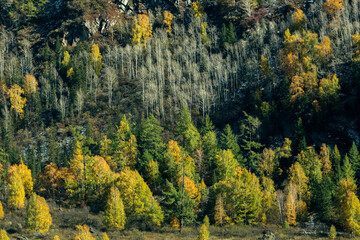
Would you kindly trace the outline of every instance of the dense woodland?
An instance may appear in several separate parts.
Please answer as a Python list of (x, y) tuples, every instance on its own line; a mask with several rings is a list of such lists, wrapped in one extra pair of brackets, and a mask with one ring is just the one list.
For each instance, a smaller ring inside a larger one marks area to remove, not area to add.
[[(303, 0), (201, 0), (156, 1), (138, 0), (129, 1), (109, 0), (2, 0), (0, 7), (0, 239), (10, 239), (18, 234), (45, 239), (108, 239), (131, 228), (158, 232), (167, 227), (180, 231), (187, 227), (195, 227), (201, 240), (212, 238), (211, 229), (251, 226), (278, 226), (286, 231), (308, 227), (310, 222), (314, 229), (322, 229), (323, 236), (335, 239), (337, 232), (346, 237), (360, 236), (360, 201), (357, 186), (360, 182), (359, 126), (360, 100), (360, 0), (307, 1)], [(77, 221), (73, 235), (62, 235), (63, 223), (75, 215), (55, 219), (51, 216), (59, 210), (85, 209), (93, 216), (101, 218), (100, 228), (92, 224), (88, 217), (85, 222)], [(93, 237), (94, 230), (102, 233)]]

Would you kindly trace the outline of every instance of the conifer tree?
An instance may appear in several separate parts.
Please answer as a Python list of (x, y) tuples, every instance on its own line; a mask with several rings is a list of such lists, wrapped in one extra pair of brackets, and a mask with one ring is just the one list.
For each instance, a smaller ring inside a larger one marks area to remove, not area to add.
[(238, 165), (239, 165), (237, 161), (232, 153), (230, 149), (226, 150), (222, 150), (216, 157), (217, 169), (217, 174), (219, 181), (223, 180), (227, 180), (234, 177), (235, 175), (235, 170)]
[(214, 131), (215, 127), (212, 122), (210, 116), (206, 114), (205, 118), (202, 121), (202, 125), (200, 131), (201, 135), (203, 136), (207, 134), (208, 132), (213, 131)]
[(201, 226), (198, 238), (198, 240), (209, 240), (209, 236), (210, 234), (208, 230), (208, 228), (205, 224), (201, 224), (203, 225)]
[(186, 107), (183, 107), (176, 123), (176, 134), (182, 144), (187, 152), (191, 154), (197, 149), (198, 149), (200, 141), (200, 135), (198, 131), (191, 121), (191, 117), (189, 112)]
[(341, 178), (350, 179), (353, 181), (355, 180), (355, 173), (347, 155), (346, 155), (344, 159), (343, 166), (341, 168)]
[(215, 211), (214, 219), (215, 221), (215, 225), (219, 225), (221, 226), (226, 223), (227, 216), (224, 207), (223, 200), (221, 194), (218, 194), (216, 198)]
[(238, 136), (233, 133), (231, 128), (229, 124), (227, 124), (224, 129), (222, 135), (221, 133), (220, 141), (221, 147), (226, 150), (229, 149), (231, 150), (237, 160), (240, 161), (241, 159), (240, 147), (238, 143)]
[(355, 173), (356, 178), (359, 179), (360, 177), (360, 155), (355, 143), (353, 141), (351, 148), (349, 152), (349, 160), (352, 165), (352, 167)]
[(331, 225), (329, 233), (329, 238), (332, 239), (336, 239), (337, 234), (336, 229), (334, 225)]
[(114, 187), (111, 187), (110, 192), (108, 197), (105, 211), (104, 216), (104, 222), (108, 229), (109, 228), (113, 228), (121, 230), (124, 229), (126, 218), (125, 214), (124, 207), (118, 188)]

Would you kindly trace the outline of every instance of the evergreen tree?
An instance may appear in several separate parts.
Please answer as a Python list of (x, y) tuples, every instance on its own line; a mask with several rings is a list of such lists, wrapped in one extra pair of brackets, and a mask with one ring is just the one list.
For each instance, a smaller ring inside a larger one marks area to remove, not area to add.
[(124, 207), (118, 188), (114, 187), (111, 187), (107, 202), (106, 207), (104, 214), (104, 222), (108, 229), (109, 228), (113, 228), (121, 230), (124, 229), (126, 218), (125, 214)]
[(201, 126), (200, 132), (202, 136), (206, 135), (208, 132), (213, 131), (214, 131), (215, 126), (213, 124), (210, 117), (206, 113), (205, 119), (203, 119), (202, 124), (202, 128)]
[(165, 149), (165, 145), (162, 139), (163, 133), (163, 129), (157, 119), (151, 114), (146, 119), (142, 119), (141, 123), (139, 125), (138, 129), (139, 149), (142, 154), (140, 163), (139, 161), (140, 168), (145, 168), (149, 163), (146, 156), (144, 156), (145, 152), (151, 155), (154, 161), (160, 161), (163, 155)]
[(234, 26), (232, 22), (229, 25), (228, 29), (227, 30), (227, 42), (230, 44), (234, 44), (236, 41), (236, 31)]
[(356, 179), (359, 180), (360, 178), (360, 155), (355, 143), (353, 141), (352, 146), (349, 152), (349, 160), (352, 165), (353, 170), (355, 173)]
[(229, 149), (230, 149), (235, 156), (235, 158), (239, 161), (240, 165), (242, 162), (242, 158), (240, 150), (240, 146), (238, 144), (238, 136), (233, 133), (231, 128), (229, 124), (227, 124), (224, 129), (222, 134), (221, 135), (220, 140), (221, 148), (226, 150)]
[(355, 173), (347, 155), (346, 155), (344, 159), (343, 166), (341, 168), (341, 178), (349, 179), (353, 181), (355, 180)]

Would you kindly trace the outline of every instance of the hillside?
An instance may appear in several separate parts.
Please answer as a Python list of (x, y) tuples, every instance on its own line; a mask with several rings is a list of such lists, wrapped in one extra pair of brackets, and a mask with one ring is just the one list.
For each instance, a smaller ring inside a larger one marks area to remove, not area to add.
[(128, 238), (196, 238), (199, 233), (204, 240), (210, 228), (210, 239), (230, 238), (237, 239), (267, 239), (269, 233), (274, 233), (277, 239), (327, 238), (333, 225), (342, 237), (354, 237), (360, 234), (360, 204), (357, 186), (360, 180), (359, 129), (360, 1), (356, 0), (175, 0), (5, 0), (0, 2), (0, 214), (1, 228), (12, 238), (18, 237), (53, 239), (56, 234), (62, 239), (70, 239), (81, 231), (91, 239), (86, 224), (97, 240), (106, 231), (111, 239)]

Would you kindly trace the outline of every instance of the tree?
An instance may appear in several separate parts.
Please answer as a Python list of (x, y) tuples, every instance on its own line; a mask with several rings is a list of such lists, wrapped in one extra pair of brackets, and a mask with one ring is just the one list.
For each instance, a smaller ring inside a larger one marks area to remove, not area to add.
[(31, 196), (33, 191), (33, 181), (31, 171), (23, 162), (21, 157), (20, 159), (20, 164), (18, 165), (13, 165), (9, 168), (8, 173), (11, 177), (12, 174), (18, 173), (21, 178), (21, 182), (24, 186), (25, 192), (27, 196)]
[(92, 235), (89, 230), (90, 230), (89, 226), (85, 225), (77, 225), (76, 228), (78, 230), (78, 234), (74, 236), (73, 240), (96, 240)]
[(159, 204), (155, 199), (152, 194), (148, 186), (138, 172), (130, 170), (127, 166), (119, 173), (119, 177), (116, 184), (119, 187), (120, 195), (123, 201), (126, 215), (128, 219), (132, 218), (157, 225), (160, 225), (164, 218), (163, 212)]
[(353, 141), (351, 148), (349, 152), (349, 160), (352, 165), (353, 169), (355, 173), (356, 178), (359, 179), (360, 177), (360, 155), (355, 143)]
[(248, 161), (247, 166), (248, 166), (250, 170), (252, 170), (256, 169), (257, 161), (259, 157), (259, 153), (256, 151), (259, 150), (262, 146), (261, 142), (257, 142), (257, 141), (259, 137), (258, 135), (258, 131), (261, 124), (260, 120), (256, 117), (253, 117), (245, 112), (243, 112), (245, 117), (245, 118), (241, 123), (240, 127), (242, 131), (242, 135), (241, 135), (243, 143), (242, 147), (247, 153)]
[(349, 231), (353, 231), (358, 235), (360, 232), (360, 202), (356, 195), (356, 190), (357, 186), (351, 179), (345, 178), (339, 181), (339, 185), (336, 192), (337, 204), (337, 208), (336, 208), (340, 223), (345, 229)]
[(25, 195), (25, 191), (22, 179), (22, 177), (18, 172), (14, 172), (14, 173), (10, 175), (9, 180), (9, 197), (8, 202), (10, 207), (17, 209), (25, 208), (24, 207)]
[(201, 224), (203, 225), (201, 226), (198, 238), (198, 240), (209, 240), (209, 236), (210, 234), (208, 230), (208, 228), (205, 224)]
[(169, 36), (173, 35), (172, 34), (172, 29), (173, 19), (174, 17), (172, 13), (168, 11), (164, 11), (163, 16), (164, 14), (164, 18), (163, 22), (164, 24), (167, 28), (167, 30), (166, 30)]
[(233, 133), (231, 128), (229, 124), (227, 124), (224, 129), (222, 135), (221, 133), (220, 142), (221, 148), (226, 150), (229, 149), (231, 150), (235, 157), (238, 161), (241, 160), (240, 146), (238, 144), (238, 136)]
[(337, 14), (339, 14), (343, 7), (344, 0), (327, 0), (323, 5), (324, 9), (330, 16), (334, 18)]
[(209, 219), (207, 215), (206, 215), (203, 220), (203, 225), (204, 223), (207, 228), (211, 225), (210, 224)]
[(177, 229), (179, 229), (180, 225), (179, 219), (173, 214), (171, 217), (171, 221), (170, 223), (172, 228)]
[(108, 229), (109, 228), (115, 228), (120, 230), (124, 229), (126, 218), (125, 214), (124, 207), (118, 188), (114, 187), (111, 187), (106, 206), (104, 214), (104, 222)]
[(234, 177), (235, 175), (235, 170), (239, 165), (237, 161), (232, 153), (230, 149), (226, 150), (222, 150), (217, 156), (216, 154), (217, 172), (218, 179), (219, 181), (223, 180), (227, 180)]
[(285, 212), (287, 219), (288, 224), (291, 225), (296, 226), (296, 205), (294, 197), (292, 193), (290, 192), (289, 192), (286, 199), (286, 212)]
[(36, 79), (33, 75), (27, 74), (24, 78), (24, 93), (29, 96), (30, 95), (37, 92), (38, 83)]
[(55, 235), (53, 239), (54, 240), (60, 240), (59, 236), (57, 235)]
[(323, 143), (321, 148), (320, 155), (320, 160), (322, 164), (322, 172), (324, 176), (327, 176), (332, 170), (332, 165), (330, 159), (330, 151), (328, 147)]
[(355, 173), (347, 155), (346, 155), (344, 159), (343, 166), (341, 168), (341, 178), (351, 179), (353, 182), (355, 179)]
[(1, 229), (0, 230), (0, 240), (10, 240), (10, 239), (7, 234), (6, 231), (7, 230)]
[(109, 238), (105, 232), (104, 232), (101, 240), (109, 240)]
[(108, 97), (108, 104), (111, 109), (112, 106), (112, 98), (114, 86), (116, 82), (117, 76), (116, 71), (114, 68), (110, 67), (106, 67), (104, 73), (105, 71), (105, 77), (107, 85)]
[(260, 159), (258, 166), (258, 171), (260, 175), (261, 176), (265, 176), (271, 178), (273, 175), (274, 170), (275, 166), (275, 151), (274, 151), (270, 148), (264, 148), (262, 153)]
[(139, 14), (138, 17), (134, 16), (133, 20), (133, 24), (131, 29), (132, 39), (131, 39), (133, 44), (135, 45), (140, 44), (140, 43), (145, 44), (151, 39), (152, 35), (152, 25), (150, 22), (149, 17), (145, 14)]
[(334, 225), (331, 225), (329, 233), (329, 238), (332, 239), (336, 239), (337, 234), (336, 229)]
[(27, 213), (26, 224), (27, 228), (31, 230), (32, 231), (39, 231), (40, 233), (47, 232), (52, 224), (52, 219), (50, 214), (48, 205), (43, 197), (39, 196), (37, 196), (34, 192), (33, 194), (30, 198), (27, 208)]
[(216, 198), (215, 211), (214, 219), (215, 221), (215, 225), (219, 225), (221, 226), (226, 223), (227, 218), (228, 218), (225, 211), (223, 204), (223, 200), (221, 194), (218, 194)]
[(23, 109), (25, 106), (27, 98), (20, 96), (25, 93), (24, 92), (24, 91), (19, 85), (15, 84), (8, 90), (8, 92), (7, 93), (10, 98), (11, 105), (11, 109), (12, 109), (15, 111), (16, 115), (20, 116), (21, 119), (24, 115), (24, 111)]
[(331, 47), (331, 44), (330, 39), (328, 36), (324, 36), (323, 40), (318, 44), (320, 45), (315, 46), (315, 48), (317, 52), (318, 57), (320, 60), (324, 65), (327, 63), (328, 63), (332, 56), (333, 50)]
[(291, 166), (289, 176), (289, 180), (291, 184), (292, 182), (295, 189), (296, 189), (296, 193), (298, 196), (299, 202), (305, 201), (304, 202), (309, 200), (309, 189), (308, 185), (309, 183), (309, 179), (305, 173), (305, 172), (299, 162), (297, 162)]
[(360, 35), (358, 31), (357, 30), (355, 34), (351, 36), (353, 46), (357, 47), (356, 48), (354, 53), (352, 54), (354, 63), (359, 63), (360, 61)]
[(102, 56), (98, 45), (94, 43), (91, 48), (90, 57), (90, 63), (93, 67), (93, 68), (98, 76), (100, 76), (102, 67)]
[(155, 161), (151, 160), (146, 168), (147, 178), (150, 186), (154, 187), (158, 186), (158, 185), (161, 181), (161, 175), (159, 169), (158, 163)]
[(2, 204), (0, 201), (0, 220), (3, 220), (4, 218), (4, 213)]
[(293, 25), (295, 29), (301, 31), (305, 29), (306, 20), (304, 12), (300, 9), (297, 9), (292, 16)]
[(191, 154), (197, 149), (198, 149), (200, 141), (200, 135), (198, 131), (191, 121), (191, 117), (189, 112), (187, 108), (183, 107), (176, 123), (176, 135), (180, 140), (186, 151), (190, 154)]
[(192, 3), (191, 7), (192, 13), (193, 13), (195, 17), (200, 18), (201, 18), (201, 17), (203, 14), (203, 7), (200, 3), (199, 1), (196, 1)]

